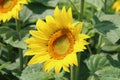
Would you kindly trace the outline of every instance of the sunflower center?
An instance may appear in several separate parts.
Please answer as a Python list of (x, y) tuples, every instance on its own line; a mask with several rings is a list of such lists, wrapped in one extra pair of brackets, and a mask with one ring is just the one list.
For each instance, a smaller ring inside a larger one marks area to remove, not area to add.
[(0, 0), (0, 4), (1, 3), (5, 0)]
[(17, 0), (0, 0), (0, 12), (4, 12), (3, 13), (10, 11), (16, 4)]
[(54, 34), (50, 40), (48, 44), (48, 51), (53, 58), (58, 59), (63, 59), (66, 55), (71, 53), (73, 51), (74, 39), (74, 38), (71, 32), (67, 29), (63, 29), (63, 30), (58, 31), (55, 33)]
[(54, 49), (57, 53), (58, 54), (63, 55), (68, 51), (70, 44), (69, 40), (66, 35), (64, 35), (60, 37), (55, 41), (54, 40), (54, 44), (52, 45), (54, 45)]

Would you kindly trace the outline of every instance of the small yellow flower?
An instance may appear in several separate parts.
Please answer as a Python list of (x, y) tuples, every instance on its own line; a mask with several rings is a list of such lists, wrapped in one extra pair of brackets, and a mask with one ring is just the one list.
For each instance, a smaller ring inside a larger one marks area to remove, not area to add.
[(63, 69), (68, 72), (69, 72), (69, 66), (78, 65), (77, 59), (76, 52), (80, 52), (87, 48), (84, 46), (88, 44), (89, 43), (84, 40), (85, 39), (90, 37), (84, 34), (80, 34), (82, 27), (82, 23), (76, 24), (78, 23), (72, 23), (72, 12), (70, 7), (67, 12), (64, 6), (62, 9), (62, 11), (60, 11), (58, 7), (55, 8), (54, 17), (50, 16), (47, 16), (46, 18), (46, 22), (42, 20), (39, 19), (36, 24), (37, 28), (37, 30), (31, 30), (30, 33), (33, 37), (30, 37), (32, 38), (26, 40), (26, 43), (30, 45), (28, 45), (29, 50), (25, 53), (25, 55), (30, 56), (30, 55), (34, 55), (32, 59), (30, 60), (28, 64), (32, 64), (45, 62), (43, 67), (44, 71), (48, 72), (52, 70), (53, 68), (55, 69), (55, 73), (57, 74), (59, 73), (61, 69)]
[(115, 12), (119, 12), (120, 10), (120, 0), (119, 0), (115, 2), (112, 7), (115, 11)]
[(21, 4), (27, 4), (27, 1), (25, 0), (0, 0), (0, 21), (4, 21), (3, 22), (10, 20), (12, 17), (18, 19), (18, 14), (19, 12), (22, 8)]

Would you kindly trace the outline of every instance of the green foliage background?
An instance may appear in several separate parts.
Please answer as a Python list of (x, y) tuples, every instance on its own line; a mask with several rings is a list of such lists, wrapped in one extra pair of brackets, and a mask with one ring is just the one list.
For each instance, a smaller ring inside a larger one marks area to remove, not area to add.
[[(20, 71), (19, 56), (19, 51), (20, 49), (23, 54), (27, 50), (25, 40), (26, 39), (30, 37), (29, 30), (34, 29), (36, 29), (35, 24), (37, 19), (39, 19), (39, 18), (44, 20), (46, 15), (53, 15), (54, 10), (57, 5), (61, 8), (66, 5), (66, 8), (72, 7), (72, 9), (74, 21), (78, 21), (80, 16), (81, 16), (80, 12), (81, 6), (81, 0), (28, 0), (30, 4), (24, 6), (23, 10), (20, 12), (19, 16), (20, 18), (17, 24), (19, 24), (20, 28), (21, 29), (16, 29), (16, 23), (14, 19), (12, 19), (9, 21), (5, 23), (0, 22), (0, 80), (70, 80), (70, 73), (67, 73), (63, 71), (58, 75), (55, 75), (54, 72), (48, 73), (43, 72), (42, 69), (42, 64), (37, 64), (29, 66), (27, 66), (27, 62), (29, 61), (31, 57), (25, 57), (24, 55), (23, 62), (24, 60), (23, 65), (24, 70)], [(80, 58), (81, 56), (80, 63), (80, 68), (79, 73), (80, 73), (77, 77), (78, 80), (120, 80), (120, 15), (119, 13), (115, 13), (113, 9), (112, 11), (112, 7), (113, 3), (117, 0), (84, 0), (84, 11), (83, 15), (82, 20), (84, 24), (83, 28), (82, 33), (89, 35), (91, 37), (88, 41), (91, 43), (87, 46), (87, 50), (81, 53)]]

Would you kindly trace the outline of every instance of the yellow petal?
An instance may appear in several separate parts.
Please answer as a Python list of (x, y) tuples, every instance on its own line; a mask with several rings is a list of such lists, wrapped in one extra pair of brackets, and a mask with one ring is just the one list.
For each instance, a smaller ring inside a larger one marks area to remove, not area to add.
[(45, 62), (44, 67), (44, 71), (49, 72), (56, 66), (56, 61), (51, 59), (52, 60), (48, 60), (50, 61)]
[(53, 17), (51, 16), (46, 16), (46, 20), (47, 24), (55, 23), (55, 21)]
[(48, 26), (43, 20), (39, 19), (36, 24), (38, 30), (43, 31), (44, 33), (45, 28), (46, 30)]
[(59, 61), (55, 67), (55, 72), (57, 75), (60, 71), (62, 67), (62, 63), (60, 62)]
[(81, 32), (83, 24), (81, 21), (76, 27), (76, 32), (79, 33)]
[(36, 55), (29, 61), (28, 65), (32, 64), (41, 63), (50, 59), (50, 55), (48, 54), (44, 55)]
[(44, 40), (36, 38), (31, 37), (31, 38), (25, 40), (26, 43), (31, 44), (39, 44), (37, 43), (43, 44), (47, 44), (48, 41), (46, 40)]
[(47, 36), (47, 35), (40, 32), (39, 31), (31, 30), (30, 33), (31, 34), (35, 37), (41, 39), (45, 40), (49, 40), (49, 36)]
[(77, 67), (78, 65), (77, 55), (75, 53), (73, 56), (73, 62)]
[(27, 46), (29, 48), (35, 50), (43, 51), (47, 51), (47, 46), (45, 45), (41, 46), (43, 45), (35, 44), (31, 44)]
[(67, 68), (69, 67), (63, 66), (63, 68), (66, 72), (70, 72), (71, 71)]
[(39, 32), (45, 34), (46, 36), (50, 36), (50, 35), (53, 31), (48, 25), (47, 23), (40, 19), (39, 19), (36, 24), (37, 28)]
[(71, 8), (69, 8), (67, 14), (69, 22), (70, 23), (72, 23), (72, 12)]
[(27, 50), (24, 55), (25, 56), (37, 55), (38, 54), (43, 55), (47, 54), (45, 50)]
[(73, 53), (72, 53), (70, 54), (69, 54), (65, 57), (63, 63), (64, 61), (64, 65), (65, 63), (69, 65), (66, 66), (70, 65), (73, 66), (73, 58), (75, 58)]
[(112, 9), (115, 9), (115, 12), (119, 12), (120, 10), (120, 0), (118, 0), (113, 4)]
[(60, 12), (58, 6), (56, 6), (54, 13), (54, 15), (55, 19), (59, 17), (60, 16)]
[(65, 5), (62, 9), (61, 16), (62, 24), (66, 27), (68, 27), (69, 22), (70, 24), (69, 20), (66, 10)]
[(81, 33), (83, 23), (82, 22), (78, 23), (80, 22), (76, 22), (72, 24), (73, 28), (72, 26), (73, 30), (72, 33), (75, 37), (75, 39), (79, 36), (75, 36)]
[(85, 39), (90, 38), (90, 36), (83, 34), (79, 34), (79, 39)]

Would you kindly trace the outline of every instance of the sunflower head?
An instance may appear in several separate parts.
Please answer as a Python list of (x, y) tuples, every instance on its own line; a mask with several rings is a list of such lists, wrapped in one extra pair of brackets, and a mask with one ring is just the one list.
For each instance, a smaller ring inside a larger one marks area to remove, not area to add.
[(119, 12), (120, 10), (120, 0), (119, 0), (115, 2), (112, 7), (115, 11), (115, 12)]
[(0, 0), (0, 21), (4, 21), (3, 22), (10, 20), (12, 17), (18, 19), (18, 14), (21, 9), (22, 9), (22, 5), (20, 4), (27, 4), (27, 1), (25, 0)]
[(26, 42), (28, 45), (29, 50), (24, 54), (28, 56), (30, 55), (34, 55), (32, 59), (30, 60), (28, 64), (32, 64), (46, 62), (44, 63), (44, 67), (43, 69), (48, 72), (53, 69), (55, 69), (55, 73), (57, 74), (59, 73), (61, 69), (63, 69), (68, 72), (69, 72), (69, 66), (78, 65), (76, 53), (78, 52), (85, 51), (83, 50), (87, 48), (84, 46), (88, 44), (89, 43), (84, 40), (87, 38), (89, 38), (90, 37), (84, 34), (80, 34), (82, 27), (82, 23), (72, 23), (72, 12), (70, 7), (66, 12), (66, 8), (64, 6), (61, 11), (57, 6), (55, 9), (54, 16), (47, 16), (46, 18), (46, 22), (42, 20), (39, 19), (36, 24), (37, 30), (31, 30), (30, 33), (33, 37), (30, 37), (32, 38), (26, 40)]

